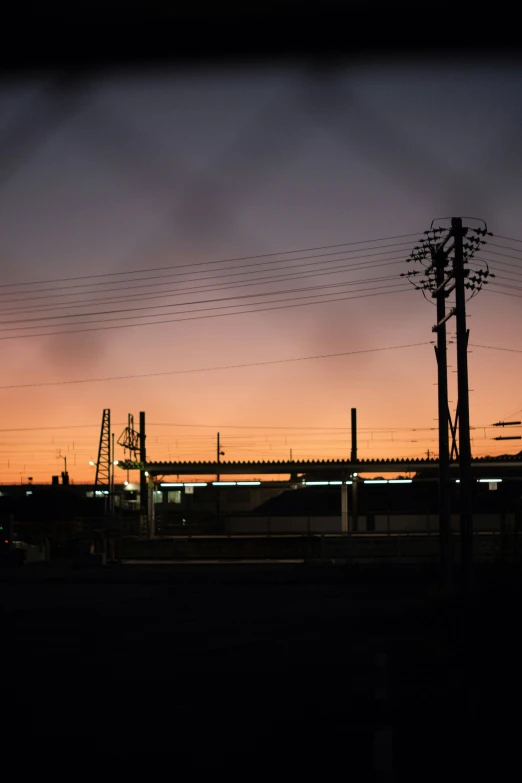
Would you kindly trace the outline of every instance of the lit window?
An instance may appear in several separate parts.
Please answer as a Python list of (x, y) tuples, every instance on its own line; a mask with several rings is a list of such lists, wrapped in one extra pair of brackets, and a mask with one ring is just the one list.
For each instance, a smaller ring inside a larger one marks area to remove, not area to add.
[(174, 491), (168, 491), (168, 496), (167, 500), (169, 504), (172, 503), (177, 503), (177, 504), (181, 503), (181, 491), (177, 490), (172, 490)]

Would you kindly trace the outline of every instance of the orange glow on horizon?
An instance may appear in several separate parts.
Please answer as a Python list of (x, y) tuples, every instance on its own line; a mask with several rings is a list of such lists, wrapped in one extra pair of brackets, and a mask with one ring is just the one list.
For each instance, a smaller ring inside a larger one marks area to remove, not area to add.
[[(422, 458), (438, 454), (436, 364), (433, 347), (435, 308), (405, 282), (406, 259), (437, 215), (480, 215), (494, 234), (483, 249), (497, 280), (469, 302), (469, 372), (473, 456), (519, 453), (522, 442), (493, 440), (500, 435), (522, 436), (520, 425), (507, 432), (491, 427), (498, 420), (522, 417), (522, 341), (520, 337), (522, 286), (522, 241), (519, 210), (519, 101), (522, 72), (516, 63), (484, 68), (478, 63), (362, 63), (320, 76), (332, 111), (319, 108), (316, 78), (307, 68), (149, 74), (122, 74), (85, 85), (89, 100), (67, 101), (53, 122), (30, 121), (35, 138), (25, 151), (15, 131), (16, 152), (1, 151), (13, 167), (0, 188), (1, 283), (0, 484), (48, 483), (66, 467), (72, 483), (93, 483), (103, 409), (109, 408), (116, 441), (126, 427), (128, 414), (146, 411), (148, 460), (209, 460), (215, 457), (218, 431), (226, 460), (347, 459), (351, 451), (350, 408), (358, 409), (358, 458)], [(1, 116), (16, 129), (34, 103), (38, 114), (40, 83), (6, 84), (0, 88)], [(457, 405), (455, 344), (448, 345), (451, 413)], [(448, 322), (448, 340), (454, 341), (455, 320)], [(349, 117), (346, 97), (358, 109)], [(124, 459), (123, 448), (116, 446), (115, 459)]]

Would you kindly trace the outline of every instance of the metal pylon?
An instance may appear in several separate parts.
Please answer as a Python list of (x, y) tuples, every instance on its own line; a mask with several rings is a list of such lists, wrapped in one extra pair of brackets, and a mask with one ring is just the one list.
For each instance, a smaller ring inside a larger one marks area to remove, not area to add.
[(95, 478), (94, 491), (102, 487), (110, 491), (111, 487), (111, 454), (110, 431), (110, 409), (104, 409), (102, 419), (97, 463), (96, 464), (96, 474)]

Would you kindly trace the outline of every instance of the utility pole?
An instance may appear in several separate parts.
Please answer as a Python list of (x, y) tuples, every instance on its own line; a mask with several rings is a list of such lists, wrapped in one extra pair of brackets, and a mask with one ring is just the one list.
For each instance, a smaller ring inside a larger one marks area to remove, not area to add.
[(351, 411), (351, 462), (353, 463), (357, 462), (357, 412), (356, 408), (352, 408)]
[(62, 478), (62, 485), (68, 485), (69, 483), (68, 479), (67, 466), (67, 457), (62, 455), (60, 450), (59, 457), (64, 460), (64, 469), (61, 474)]
[[(463, 227), (462, 218), (452, 218), (450, 227), (434, 227), (434, 222), (406, 261), (423, 264), (424, 269), (416, 269), (402, 274), (426, 297), (428, 291), (437, 301), (437, 324), (432, 328), (437, 334), (436, 352), (438, 367), (439, 472), (439, 512), (442, 566), (444, 580), (449, 577), (451, 546), (451, 518), (449, 502), (449, 461), (455, 455), (459, 462), (461, 562), (464, 585), (469, 585), (473, 558), (472, 483), (467, 349), (469, 332), (466, 323), (466, 288), (472, 296), (482, 289), (491, 273), (485, 260), (478, 257), (474, 263), (486, 268), (470, 271), (463, 266), (486, 242), (479, 237), (490, 234), (483, 220), (483, 227)], [(446, 321), (456, 315), (457, 339), (458, 399), (455, 421), (451, 420), (447, 396)], [(445, 314), (445, 298), (455, 291), (455, 307)], [(449, 460), (448, 426), (451, 430), (452, 440), (451, 454)], [(448, 274), (444, 271), (452, 256), (452, 271)], [(458, 421), (459, 448), (455, 442)], [(423, 279), (417, 280), (416, 275), (423, 275)], [(469, 240), (464, 243), (465, 235)], [(442, 240), (441, 234), (447, 235)]]
[(140, 457), (140, 515), (143, 522), (148, 523), (148, 482), (145, 468), (146, 462), (146, 431), (145, 412), (139, 412), (139, 435)]
[(220, 456), (224, 456), (225, 452), (221, 451), (220, 437), (220, 433), (218, 431), (217, 436), (217, 470), (218, 468), (217, 476), (216, 480), (219, 481), (220, 479)]
[(445, 269), (448, 262), (447, 255), (444, 251), (444, 243), (441, 243), (433, 255), (433, 262), (435, 269), (437, 323), (434, 329), (437, 334), (437, 343), (435, 350), (438, 372), (438, 408), (439, 430), (439, 528), (442, 574), (442, 582), (444, 586), (449, 587), (451, 583), (452, 562), (451, 529), (449, 436), (447, 359), (446, 300), (450, 290), (446, 290)]
[(347, 478), (347, 471), (342, 471), (341, 496), (341, 533), (348, 535), (350, 531), (349, 522), (348, 493)]
[(114, 503), (115, 465), (114, 457), (115, 455), (115, 436), (112, 432), (111, 441), (111, 482), (110, 493), (111, 503), (110, 507), (112, 512), (114, 512), (115, 502)]
[[(217, 476), (216, 480), (220, 482), (220, 457), (224, 456), (225, 452), (221, 450), (220, 434), (218, 431), (217, 436)], [(217, 523), (219, 528), (220, 510), (220, 487), (216, 487), (216, 514), (218, 522)]]
[(466, 316), (466, 281), (467, 273), (464, 267), (463, 236), (468, 232), (463, 226), (461, 218), (452, 218), (451, 231), (454, 241), (453, 272), (455, 283), (456, 324), (457, 338), (458, 397), (459, 411), (459, 437), (460, 513), (461, 557), (464, 585), (469, 585), (473, 559), (472, 485), (468, 372), (467, 352), (468, 336)]
[[(352, 527), (354, 532), (358, 531), (358, 472), (353, 472), (352, 477)], [(357, 464), (357, 413), (356, 408), (351, 408), (351, 460), (352, 464)]]

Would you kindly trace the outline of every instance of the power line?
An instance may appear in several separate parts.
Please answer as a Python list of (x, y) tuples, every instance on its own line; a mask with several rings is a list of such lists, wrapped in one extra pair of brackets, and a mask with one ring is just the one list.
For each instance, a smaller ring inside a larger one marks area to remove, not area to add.
[[(518, 260), (522, 261), (522, 259), (518, 256), (513, 256), (509, 254), (501, 253), (498, 252), (491, 249), (490, 248), (489, 243), (485, 249), (488, 253), (502, 257), (510, 258), (514, 260)], [(479, 252), (483, 253), (485, 250), (481, 248)], [(502, 246), (495, 245), (493, 246), (500, 247), (504, 247)], [(506, 249), (510, 249), (515, 250), (512, 248), (504, 248)]]
[[(518, 283), (519, 285), (522, 283), (522, 279), (518, 279), (513, 277), (507, 277), (503, 275), (499, 274), (495, 274), (496, 280), (500, 280), (509, 281), (513, 283)], [(512, 290), (522, 290), (522, 288), (515, 286), (502, 284), (504, 283), (495, 282), (495, 285), (499, 287), (508, 288)]]
[(508, 241), (517, 242), (522, 244), (522, 239), (513, 238), (500, 235), (496, 234), (493, 235), (497, 238), (504, 239)]
[[(205, 283), (189, 288), (170, 288), (161, 287), (161, 293), (151, 292), (146, 294), (141, 291), (134, 294), (126, 294), (122, 296), (113, 298), (95, 298), (71, 301), (61, 304), (39, 304), (22, 308), (18, 306), (14, 308), (3, 308), (3, 313), (28, 313), (49, 310), (83, 308), (87, 309), (92, 306), (119, 303), (130, 302), (136, 299), (140, 301), (150, 299), (178, 297), (187, 294), (211, 291), (230, 290), (240, 288), (251, 288), (265, 284), (270, 285), (276, 283), (329, 275), (343, 274), (347, 271), (372, 271), (378, 267), (395, 265), (403, 262), (403, 259), (386, 260), (364, 264), (347, 264), (329, 271), (309, 272), (286, 272), (277, 276), (254, 278), (243, 281), (232, 281), (225, 283), (209, 284)], [(37, 297), (51, 300), (58, 297), (53, 295), (49, 297)], [(22, 298), (18, 301), (32, 301), (36, 298), (26, 300)]]
[[(48, 431), (60, 429), (74, 429), (83, 428), (100, 427), (99, 423), (97, 424), (69, 425), (42, 426), (36, 427), (8, 428), (0, 428), (0, 432), (19, 432), (26, 431), (30, 432), (37, 431)], [(115, 425), (118, 426), (125, 426), (125, 424)]]
[[(209, 304), (216, 302), (236, 301), (240, 299), (250, 299), (270, 296), (299, 293), (334, 288), (338, 288), (355, 285), (361, 285), (367, 282), (380, 282), (396, 280), (395, 286), (402, 282), (395, 274), (382, 277), (375, 277), (352, 281), (274, 291), (237, 295), (192, 301), (140, 307), (132, 307), (97, 311), (86, 313), (39, 316), (34, 318), (13, 319), (0, 321), (0, 325), (8, 324), (10, 328), (4, 329), (0, 328), (0, 331), (11, 331), (25, 329), (41, 328), (41, 325), (18, 327), (11, 325), (19, 323), (37, 322), (53, 320), (74, 319), (85, 317), (91, 318), (102, 315), (110, 315), (129, 312), (148, 311), (168, 308), (191, 307), (192, 305)], [(128, 316), (109, 319), (102, 319), (101, 324), (110, 321), (128, 320)], [(211, 307), (209, 308), (195, 308), (186, 312), (197, 312), (201, 310), (214, 310), (223, 308)], [(75, 325), (93, 323), (90, 321), (76, 321)], [(225, 305), (224, 307), (244, 306), (240, 303), (236, 305)], [(132, 318), (139, 318), (150, 317), (147, 315), (129, 317)], [(314, 296), (321, 296), (318, 294), (310, 294), (307, 298)], [(360, 290), (374, 290), (372, 287)]]
[[(272, 274), (274, 280), (288, 276), (300, 276), (299, 268), (310, 266), (315, 267), (325, 264), (333, 264), (348, 261), (355, 263), (343, 264), (344, 269), (363, 269), (385, 265), (389, 258), (365, 261), (364, 257), (357, 257), (350, 256), (311, 263), (300, 263), (286, 269), (274, 276), (272, 270), (268, 270), (268, 274)], [(175, 290), (180, 290), (180, 293), (220, 287), (248, 285), (252, 280), (264, 282), (271, 282), (268, 277), (255, 277), (241, 281), (232, 281), (225, 283), (209, 283), (208, 281), (231, 277), (239, 277), (247, 275), (252, 275), (265, 272), (265, 269), (246, 272), (237, 269), (233, 274), (207, 276), (193, 280), (181, 281), (182, 285), (201, 283), (190, 288), (179, 289), (178, 283)], [(73, 296), (79, 296), (81, 292), (69, 293), (52, 293), (56, 291), (64, 291), (67, 287), (59, 287), (52, 289), (41, 289), (28, 293), (37, 293), (37, 296), (23, 296), (14, 299), (12, 293), (0, 295), (9, 297), (8, 302), (35, 302), (39, 300), (46, 300), (61, 299)], [(122, 281), (126, 282), (140, 282), (138, 286), (125, 286), (118, 281), (116, 289), (108, 289), (105, 283), (102, 291), (89, 291), (85, 293), (92, 294), (107, 293), (111, 296), (123, 291), (138, 291), (137, 296), (141, 296), (143, 289), (164, 287), (165, 283), (159, 282), (147, 283), (142, 285), (141, 281), (151, 279), (147, 277), (132, 281)], [(391, 258), (389, 263), (400, 263), (401, 258)], [(402, 256), (404, 251), (391, 251)], [(377, 254), (390, 257), (390, 252)], [(86, 301), (104, 301), (97, 298)], [(74, 302), (86, 302), (83, 298)], [(163, 277), (175, 277), (175, 275), (169, 275)], [(362, 258), (364, 260), (353, 260), (358, 258)], [(133, 296), (131, 293), (124, 296)], [(64, 305), (74, 304), (69, 302)], [(300, 259), (288, 259), (291, 261)]]
[(488, 258), (483, 256), (478, 256), (473, 261), (468, 262), (470, 267), (483, 267), (486, 263), (490, 273), (494, 271), (493, 278), (497, 276), (496, 272), (503, 274), (507, 274), (507, 273), (518, 276), (522, 274), (522, 265), (513, 264), (495, 259)]
[[(147, 426), (156, 427), (204, 428), (214, 430), (218, 428), (224, 429), (271, 430), (291, 431), (295, 430), (304, 431), (310, 431), (350, 433), (351, 427), (335, 427), (325, 426), (321, 427), (309, 426), (294, 427), (290, 426), (249, 425), (212, 424), (168, 422), (152, 422)], [(358, 432), (375, 433), (415, 432), (416, 433), (438, 431), (437, 427), (430, 426), (428, 427), (400, 427), (392, 428), (370, 427), (358, 427)], [(484, 430), (483, 426), (472, 427), (472, 429)], [(240, 437), (238, 436), (228, 436), (231, 437)], [(177, 436), (169, 436), (173, 438)]]
[(487, 257), (482, 254), (478, 254), (474, 256), (475, 261), (470, 262), (476, 265), (478, 261), (484, 261), (490, 264), (500, 266), (498, 265), (509, 267), (520, 270), (522, 267), (520, 264), (513, 264), (509, 262), (501, 261), (498, 259), (492, 259)]
[(520, 409), (506, 416), (501, 419), (503, 421), (507, 420), (520, 413), (522, 413), (522, 409)]
[[(522, 253), (522, 249), (518, 250), (517, 248), (513, 248), (502, 244), (498, 244), (488, 241), (486, 245), (487, 248), (494, 247), (501, 248), (499, 249), (511, 250), (516, 253)], [(520, 258), (520, 256), (515, 256), (516, 259)]]
[(476, 347), (485, 349), (501, 351), (508, 352), (522, 353), (522, 349), (518, 349), (501, 347), (495, 346), (476, 344), (470, 344), (470, 347)]
[(517, 264), (509, 262), (503, 261), (497, 258), (490, 258), (482, 252), (474, 256), (473, 260), (469, 261), (474, 265), (478, 265), (478, 261), (485, 261), (493, 265), (500, 266), (509, 267), (516, 270), (522, 270), (522, 264)]
[[(491, 284), (487, 286), (489, 287), (483, 289), (484, 291), (492, 293), (499, 295), (508, 296), (514, 298), (522, 298), (521, 294), (513, 294), (506, 291), (498, 291), (494, 288), (493, 287), (492, 289)], [(510, 288), (512, 288), (509, 286), (505, 286)]]
[[(282, 255), (289, 255), (300, 253), (366, 244), (417, 236), (419, 232), (379, 238), (327, 245), (310, 247), (284, 251), (223, 259), (182, 265), (183, 266), (199, 266), (228, 263), (274, 257)], [(171, 265), (163, 267), (146, 268), (116, 272), (60, 278), (47, 279), (18, 283), (0, 284), (0, 288), (9, 288), (18, 286), (50, 284), (51, 283), (102, 278), (132, 274), (147, 273), (171, 269), (182, 268), (178, 265)]]
[(380, 348), (366, 349), (328, 354), (258, 362), (251, 362), (232, 365), (165, 371), (160, 372), (98, 378), (24, 384), (2, 385), (0, 389), (31, 388), (49, 386), (67, 385), (131, 379), (155, 377), (172, 375), (225, 370), (268, 365), (280, 364), (321, 359), (335, 358), (345, 356), (378, 352), (429, 345), (429, 342), (418, 343), (384, 347)]
[[(512, 278), (501, 278), (501, 275), (506, 274), (514, 275), (517, 279), (522, 277), (522, 268), (520, 273), (511, 269), (502, 269), (499, 265), (490, 265), (489, 269), (494, 273), (493, 277), (500, 279), (514, 279)], [(491, 283), (494, 284), (494, 282), (492, 279)]]
[[(398, 290), (350, 296), (337, 297), (322, 301), (307, 302), (294, 304), (286, 304), (247, 310), (239, 312), (217, 313), (210, 315), (191, 316), (184, 318), (165, 319), (161, 321), (152, 321), (135, 324), (122, 324), (107, 326), (100, 326), (84, 329), (65, 330), (32, 334), (0, 336), (0, 341), (59, 335), (65, 334), (69, 335), (88, 332), (160, 325), (171, 323), (233, 316), (301, 307), (324, 304), (343, 301), (408, 292), (415, 290), (410, 287), (403, 287)], [(323, 295), (314, 295), (318, 297)]]

